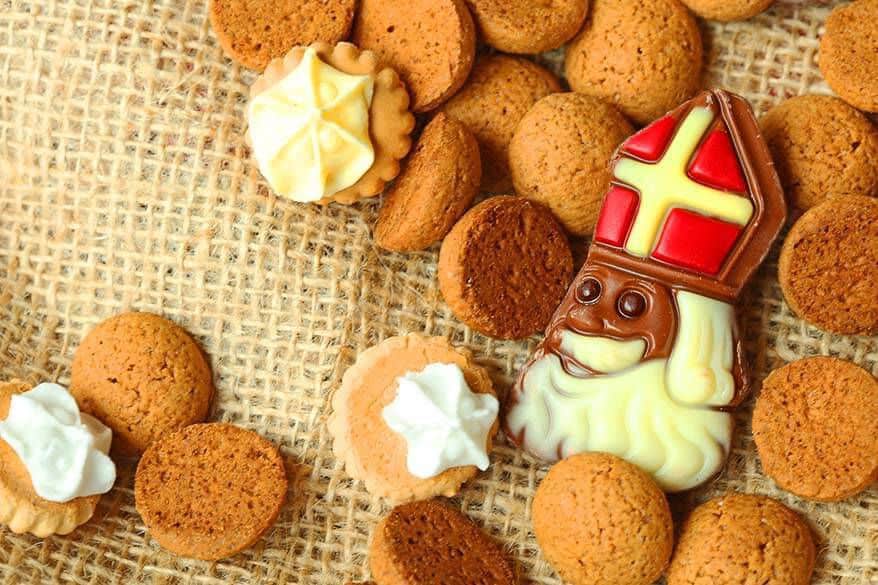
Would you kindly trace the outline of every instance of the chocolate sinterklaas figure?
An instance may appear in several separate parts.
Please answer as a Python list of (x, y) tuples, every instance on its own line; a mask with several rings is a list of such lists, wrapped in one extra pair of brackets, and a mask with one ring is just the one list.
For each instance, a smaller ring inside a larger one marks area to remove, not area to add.
[(783, 191), (749, 105), (743, 98), (720, 90), (704, 92), (625, 141), (611, 163), (614, 179), (606, 195), (587, 260), (552, 319), (542, 343), (520, 373), (507, 406), (504, 425), (510, 439), (538, 458), (553, 461), (584, 451), (601, 451), (617, 455), (648, 471), (666, 491), (681, 491), (700, 485), (720, 473), (729, 452), (733, 429), (733, 411), (750, 389), (734, 304), (745, 284), (764, 259), (786, 218)]

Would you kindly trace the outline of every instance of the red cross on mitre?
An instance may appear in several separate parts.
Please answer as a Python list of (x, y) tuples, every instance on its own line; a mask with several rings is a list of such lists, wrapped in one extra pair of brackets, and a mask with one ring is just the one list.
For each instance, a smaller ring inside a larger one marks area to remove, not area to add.
[(605, 198), (594, 236), (595, 243), (622, 258), (624, 264), (637, 265), (639, 270), (665, 278), (682, 273), (690, 288), (719, 289), (714, 296), (734, 296), (761, 260), (785, 219), (785, 206), (779, 182), (749, 106), (742, 98), (718, 90), (702, 94), (634, 135), (621, 146), (613, 162), (613, 183)]

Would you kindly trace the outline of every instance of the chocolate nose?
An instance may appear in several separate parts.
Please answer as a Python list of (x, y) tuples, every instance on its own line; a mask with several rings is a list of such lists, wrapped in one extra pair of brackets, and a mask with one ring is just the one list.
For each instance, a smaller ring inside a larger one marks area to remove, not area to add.
[(599, 311), (597, 307), (593, 305), (579, 305), (574, 308), (568, 313), (567, 320), (567, 325), (572, 329), (580, 333), (600, 334), (605, 332), (607, 325), (606, 320), (599, 315)]

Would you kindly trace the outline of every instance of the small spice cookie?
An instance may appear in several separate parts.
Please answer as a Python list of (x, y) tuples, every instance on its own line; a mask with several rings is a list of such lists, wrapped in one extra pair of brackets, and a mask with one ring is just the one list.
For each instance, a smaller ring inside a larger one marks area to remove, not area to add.
[(320, 41), (334, 44), (347, 38), (353, 22), (356, 0), (211, 0), (209, 12), (210, 22), (224, 51), (233, 59), (246, 67), (261, 70), (273, 59), (281, 57), (295, 45), (306, 45)]
[(663, 492), (648, 474), (632, 464), (612, 455), (594, 452), (575, 455), (563, 460), (552, 467), (537, 489), (533, 503), (532, 522), (536, 538), (544, 555), (565, 582), (574, 585), (649, 585), (659, 578), (668, 564), (673, 546), (673, 525), (669, 505)]
[(851, 3), (836, 7), (827, 19), (825, 32), (820, 43), (819, 66), (829, 85), (840, 97), (855, 107), (870, 112), (878, 112), (878, 36), (878, 0), (858, 0)]
[(512, 179), (517, 193), (548, 206), (571, 234), (579, 236), (590, 236), (595, 225), (607, 187), (611, 183), (610, 160), (621, 142), (633, 133), (633, 127), (614, 107), (598, 98), (578, 93), (560, 93), (547, 96), (536, 103), (520, 122), (509, 147), (509, 161)]
[[(498, 427), (497, 418), (498, 405), (491, 380), (486, 371), (475, 363), (469, 353), (456, 348), (443, 338), (411, 334), (388, 339), (360, 354), (355, 364), (345, 372), (341, 386), (332, 397), (332, 412), (328, 424), (336, 457), (344, 461), (347, 473), (353, 478), (363, 480), (369, 493), (397, 503), (440, 495), (454, 496), (463, 484), (488, 466), (488, 454)], [(419, 412), (436, 414), (444, 412), (443, 416), (418, 415)], [(456, 428), (447, 426), (453, 420), (459, 423)], [(434, 437), (426, 444), (422, 443), (423, 437)]]
[(392, 69), (380, 67), (376, 55), (369, 51), (361, 51), (349, 43), (329, 44), (317, 43), (307, 47), (294, 47), (284, 58), (272, 61), (251, 87), (248, 111), (248, 138), (260, 170), (274, 191), (279, 195), (298, 202), (328, 203), (333, 201), (348, 204), (377, 194), (399, 173), (400, 161), (410, 151), (414, 117), (408, 110), (409, 97), (398, 76)]
[(790, 99), (770, 110), (760, 121), (763, 135), (771, 151), (789, 202), (800, 210), (807, 210), (831, 196), (854, 195), (878, 196), (878, 128), (864, 115), (838, 98), (826, 96), (808, 95)]
[(720, 21), (736, 21), (749, 19), (766, 10), (773, 4), (775, 0), (682, 0), (695, 14), (706, 19)]
[(800, 317), (824, 330), (842, 334), (873, 335), (878, 332), (878, 269), (878, 198), (852, 195), (829, 199), (806, 212), (794, 225), (783, 244), (779, 262), (779, 279), (784, 296), (791, 309)]
[(153, 443), (140, 460), (135, 476), (135, 498), (137, 511), (142, 517), (150, 534), (161, 546), (178, 555), (205, 560), (217, 560), (231, 556), (253, 545), (273, 526), (285, 501), (288, 483), (284, 461), (276, 446), (252, 431), (224, 423), (208, 423), (193, 425), (165, 436)]
[(691, 97), (699, 87), (702, 67), (702, 41), (696, 21), (679, 0), (593, 0), (590, 14), (582, 31), (567, 48), (565, 66), (567, 81), (575, 91), (607, 99), (619, 107), (625, 115), (639, 124), (648, 123)]
[(396, 508), (375, 528), (369, 554), (372, 577), (378, 585), (510, 585), (516, 584), (513, 567), (500, 546), (463, 514), (438, 500), (426, 500), (401, 505)]
[(528, 0), (466, 0), (472, 12), (481, 36), (485, 43), (501, 51), (512, 53), (536, 54), (556, 49), (571, 39), (581, 28), (588, 11), (589, 0), (545, 0), (536, 2)]
[[(44, 499), (36, 493), (31, 476), (25, 464), (6, 440), (0, 439), (0, 524), (8, 526), (11, 531), (18, 534), (29, 533), (39, 538), (44, 538), (54, 534), (67, 535), (92, 517), (101, 495), (80, 497), (64, 502), (55, 502)], [(0, 382), (0, 421), (8, 418), (12, 396), (24, 393), (31, 389), (30, 385), (20, 381)]]
[(388, 2), (384, 0), (360, 0), (352, 38), (355, 44), (378, 54), (381, 60), (397, 70), (411, 93), (413, 112), (425, 112), (435, 109), (458, 91), (469, 75), (475, 57), (476, 41), (475, 26), (463, 0), (408, 0), (404, 2)]
[(201, 349), (185, 330), (165, 318), (150, 313), (130, 312), (105, 320), (89, 333), (76, 351), (72, 366), (70, 391), (83, 411), (96, 417), (113, 430), (113, 453), (123, 456), (133, 456), (142, 453), (153, 441), (170, 432), (206, 419), (214, 391), (211, 370)]
[(537, 100), (561, 90), (559, 82), (551, 72), (525, 59), (500, 55), (487, 55), (479, 58), (467, 83), (460, 92), (444, 106), (444, 111), (467, 126), (475, 135), (479, 142), (482, 162), (482, 190), (490, 192), (508, 192), (512, 187), (508, 164), (508, 147), (518, 123)]
[(470, 205), (478, 192), (481, 178), (481, 166), (478, 143), (470, 131), (461, 123), (440, 111), (424, 129), (399, 177), (387, 191), (377, 222), (374, 235), (376, 243), (384, 249), (396, 251), (422, 250), (441, 240)]
[(804, 498), (821, 501), (839, 501), (857, 494), (878, 480), (878, 381), (868, 372), (852, 363), (829, 357), (814, 357), (793, 362), (771, 373), (764, 382), (753, 414), (753, 433), (764, 471), (784, 489)]
[(438, 266), (440, 290), (446, 302), (457, 317), (473, 329), (491, 337), (503, 339), (520, 339), (544, 330), (573, 277), (572, 253), (562, 228), (548, 209), (541, 204), (519, 197), (499, 196), (488, 199), (467, 212), (446, 237), (441, 247)]
[(666, 579), (669, 585), (728, 585), (757, 584), (809, 585), (815, 564), (816, 551), (811, 531), (799, 515), (773, 499), (763, 496), (740, 494), (731, 494), (710, 501), (696, 508), (684, 523)]

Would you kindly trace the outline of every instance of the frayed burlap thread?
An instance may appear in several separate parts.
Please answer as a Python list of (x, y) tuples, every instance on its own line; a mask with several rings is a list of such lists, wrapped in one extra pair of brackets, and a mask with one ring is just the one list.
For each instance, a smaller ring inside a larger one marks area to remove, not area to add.
[[(164, 314), (193, 332), (211, 357), (219, 394), (212, 417), (254, 429), (282, 446), (292, 477), (290, 500), (277, 525), (254, 549), (215, 564), (174, 558), (150, 540), (133, 504), (133, 463), (122, 463), (118, 487), (103, 499), (95, 519), (68, 537), (41, 540), (0, 530), (0, 583), (130, 584), (298, 583), (335, 585), (368, 577), (367, 549), (370, 532), (386, 509), (345, 475), (331, 451), (325, 424), (328, 397), (359, 352), (389, 336), (414, 331), (444, 336), (471, 349), (505, 388), (535, 342), (498, 342), (462, 327), (443, 303), (436, 286), (436, 250), (408, 255), (381, 253), (370, 238), (378, 201), (325, 208), (288, 203), (270, 196), (247, 152), (243, 111), (253, 75), (225, 59), (207, 23), (205, 0), (0, 0), (0, 378), (68, 381), (72, 354), (87, 331), (103, 319), (128, 308)], [(819, 33), (832, 3), (781, 1), (770, 12), (743, 24), (704, 24), (709, 66), (707, 81), (744, 94), (760, 113), (790, 95), (828, 92), (816, 64)], [(749, 430), (750, 406), (739, 413), (740, 426), (728, 468), (718, 481), (690, 497), (697, 500), (732, 490), (769, 494), (805, 513), (818, 536), (821, 549), (815, 583), (847, 585), (878, 582), (878, 488), (841, 504), (810, 504), (782, 492), (762, 475)], [(455, 503), (507, 546), (525, 581), (552, 585), (560, 582), (540, 554), (529, 526), (532, 493), (547, 469), (501, 441), (494, 450), (492, 467), (463, 490)], [(800, 322), (783, 303), (771, 259), (749, 291), (743, 309), (751, 358), (757, 380), (781, 363), (808, 355), (826, 354), (851, 359), (878, 375), (878, 339), (830, 336)], [(557, 66), (558, 54), (543, 57)]]

